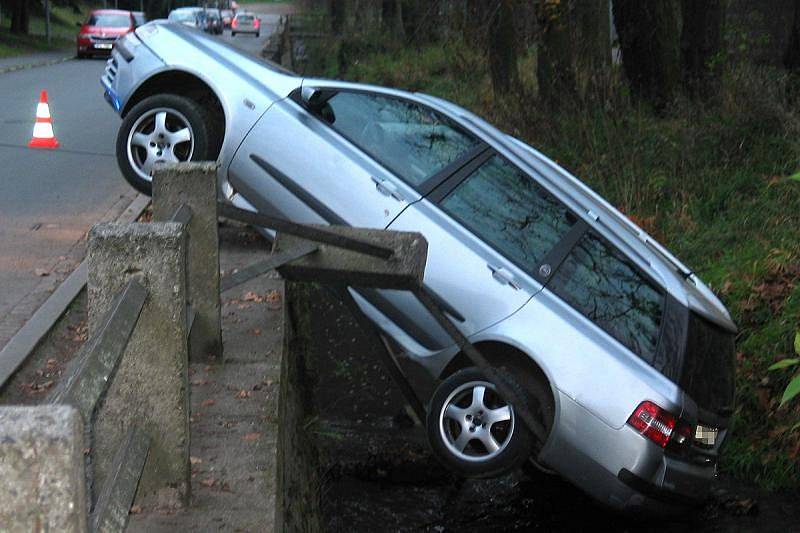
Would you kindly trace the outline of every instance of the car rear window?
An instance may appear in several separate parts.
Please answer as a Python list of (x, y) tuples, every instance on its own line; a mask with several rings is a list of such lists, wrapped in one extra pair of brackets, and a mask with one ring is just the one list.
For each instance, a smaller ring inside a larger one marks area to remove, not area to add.
[(593, 230), (589, 230), (583, 236), (551, 278), (548, 288), (577, 310), (589, 318), (598, 326), (649, 363), (653, 364), (658, 343), (665, 298), (663, 292), (646, 277), (641, 270), (620, 252), (602, 239)]
[(252, 22), (254, 18), (253, 16), (241, 16), (237, 17), (239, 22), (243, 22), (248, 23)]
[(735, 357), (734, 334), (721, 328), (693, 312), (690, 313), (686, 351), (684, 355), (683, 371), (680, 384), (683, 389), (700, 407), (721, 414), (729, 414), (734, 402)]
[(87, 25), (91, 26), (121, 28), (126, 28), (131, 26), (131, 20), (128, 15), (120, 14), (92, 14), (88, 20)]

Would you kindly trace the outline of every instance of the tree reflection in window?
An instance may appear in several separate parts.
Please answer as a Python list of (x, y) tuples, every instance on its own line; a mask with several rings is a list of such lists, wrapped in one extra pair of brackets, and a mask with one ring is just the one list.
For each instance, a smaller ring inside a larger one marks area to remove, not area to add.
[(531, 179), (499, 156), (493, 156), (442, 201), (442, 207), (476, 234), (495, 247), (510, 259), (529, 272), (533, 272), (538, 263), (566, 233), (575, 221), (571, 213), (553, 197)]
[(635, 265), (618, 251), (601, 240), (591, 229), (582, 238), (553, 276), (548, 285), (549, 289), (649, 363), (653, 361), (656, 351), (664, 302), (664, 296), (639, 270)]
[(444, 117), (422, 106), (404, 100), (359, 92), (340, 92), (327, 101), (326, 112), (327, 120), (332, 123), (333, 127), (387, 168), (416, 187), (478, 144), (478, 140), (465, 132)]

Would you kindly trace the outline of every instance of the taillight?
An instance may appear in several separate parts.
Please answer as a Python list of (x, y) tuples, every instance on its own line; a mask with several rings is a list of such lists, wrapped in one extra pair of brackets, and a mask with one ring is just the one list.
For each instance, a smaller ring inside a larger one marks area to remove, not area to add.
[(258, 29), (260, 26), (260, 21), (259, 19), (255, 19), (254, 22), (254, 28)]
[(235, 19), (231, 22), (232, 28), (237, 28), (238, 26), (238, 21)]
[(675, 447), (679, 448), (686, 445), (690, 442), (692, 428), (690, 424), (667, 411), (650, 401), (643, 401), (628, 419), (628, 424), (636, 429), (643, 435), (662, 447)]

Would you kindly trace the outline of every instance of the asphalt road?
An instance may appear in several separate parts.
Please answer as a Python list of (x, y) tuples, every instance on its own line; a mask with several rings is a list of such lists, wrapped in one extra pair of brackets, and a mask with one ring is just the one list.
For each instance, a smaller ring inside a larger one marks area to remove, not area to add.
[[(70, 61), (56, 65), (0, 74), (0, 242), (0, 347), (19, 328), (55, 285), (83, 256), (83, 237), (93, 223), (112, 216), (126, 207), (134, 197), (133, 191), (121, 177), (114, 155), (114, 141), (120, 120), (103, 99), (99, 79), (105, 65), (104, 60)], [(32, 132), (40, 90), (48, 91), (55, 133), (62, 147), (55, 150), (33, 150), (26, 147)]]
[[(17, 331), (57, 285), (85, 255), (85, 233), (98, 221), (112, 219), (131, 202), (135, 194), (122, 177), (116, 163), (114, 146), (120, 120), (104, 100), (99, 80), (105, 66), (105, 59), (71, 60), (60, 64), (0, 74), (0, 248), (0, 348)], [(33, 150), (26, 147), (32, 132), (40, 90), (47, 90), (56, 136), (61, 146), (55, 150)], [(254, 11), (260, 11), (263, 25), (260, 38), (243, 34), (232, 38), (229, 31), (218, 37), (247, 53), (259, 55), (278, 22), (279, 15), (264, 13), (271, 5), (249, 7)]]

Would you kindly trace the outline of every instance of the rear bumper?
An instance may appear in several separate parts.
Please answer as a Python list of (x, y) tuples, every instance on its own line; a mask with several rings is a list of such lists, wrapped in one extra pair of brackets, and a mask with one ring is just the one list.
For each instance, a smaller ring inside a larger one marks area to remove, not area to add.
[(611, 428), (564, 393), (560, 392), (560, 413), (552, 434), (540, 457), (541, 461), (555, 469), (564, 477), (602, 503), (621, 510), (645, 509), (663, 512), (671, 512), (701, 503), (707, 496), (716, 475), (716, 464), (699, 465), (666, 456), (664, 450), (626, 425), (620, 428)]

